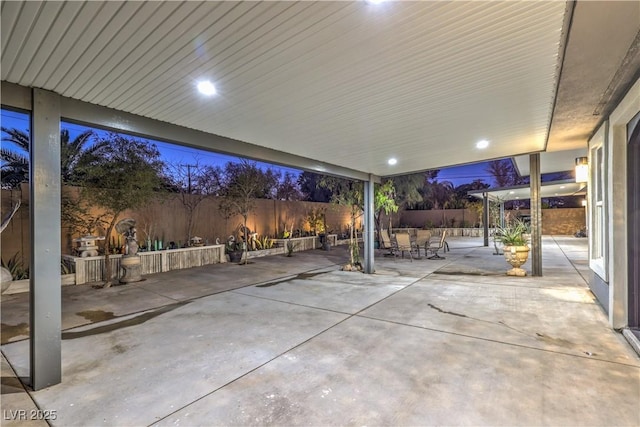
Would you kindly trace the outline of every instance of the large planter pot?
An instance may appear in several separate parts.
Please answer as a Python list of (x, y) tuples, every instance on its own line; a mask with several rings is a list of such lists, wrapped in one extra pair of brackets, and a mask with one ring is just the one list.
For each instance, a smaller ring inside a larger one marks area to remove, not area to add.
[(526, 246), (504, 246), (504, 256), (508, 263), (512, 265), (512, 269), (507, 271), (507, 275), (514, 276), (519, 276), (521, 277), (526, 276), (526, 270), (519, 268), (527, 261), (530, 248)]
[(241, 262), (243, 254), (243, 251), (230, 251), (229, 253), (228, 251), (230, 262), (238, 263)]

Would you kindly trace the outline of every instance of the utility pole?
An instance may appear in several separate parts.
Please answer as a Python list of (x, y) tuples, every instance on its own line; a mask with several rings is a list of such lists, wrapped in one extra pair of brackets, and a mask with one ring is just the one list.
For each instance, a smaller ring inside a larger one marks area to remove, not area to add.
[(197, 168), (198, 165), (186, 164), (182, 164), (179, 166), (184, 167), (188, 168), (187, 169), (188, 177), (188, 193), (190, 194), (192, 193), (191, 174), (191, 168)]

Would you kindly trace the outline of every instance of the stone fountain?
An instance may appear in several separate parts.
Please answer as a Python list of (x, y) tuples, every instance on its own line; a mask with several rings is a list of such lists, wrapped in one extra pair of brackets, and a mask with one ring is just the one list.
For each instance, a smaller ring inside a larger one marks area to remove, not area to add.
[(120, 279), (120, 283), (126, 284), (127, 283), (137, 282), (142, 280), (141, 273), (141, 259), (138, 254), (137, 231), (135, 226), (136, 222), (134, 219), (129, 218), (119, 221), (116, 225), (116, 231), (125, 237), (125, 255), (122, 256), (120, 263), (121, 268), (125, 271)]

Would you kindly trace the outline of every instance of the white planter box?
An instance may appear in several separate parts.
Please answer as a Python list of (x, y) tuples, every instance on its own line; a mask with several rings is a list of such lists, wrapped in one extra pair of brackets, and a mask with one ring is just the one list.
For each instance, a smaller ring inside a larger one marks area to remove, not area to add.
[[(226, 262), (224, 245), (210, 245), (206, 246), (144, 252), (140, 252), (142, 275), (150, 274)], [(75, 284), (80, 284), (103, 281), (104, 256), (82, 258), (63, 254), (62, 258), (69, 264), (73, 265), (75, 270)], [(120, 266), (121, 253), (108, 257), (112, 267), (112, 279), (120, 279), (122, 272)]]
[[(20, 293), (29, 292), (30, 288), (30, 279), (24, 279), (22, 280), (12, 281), (10, 287), (2, 295), (11, 294), (15, 294)], [(61, 280), (62, 286), (75, 285), (75, 274), (67, 274), (61, 276)]]

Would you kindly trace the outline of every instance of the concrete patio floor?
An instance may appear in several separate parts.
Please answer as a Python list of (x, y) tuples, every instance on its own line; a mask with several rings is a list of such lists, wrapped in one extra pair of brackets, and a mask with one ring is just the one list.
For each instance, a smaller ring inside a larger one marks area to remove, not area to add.
[(16, 376), (28, 377), (28, 299), (26, 294), (2, 296), (2, 425), (47, 425), (43, 422), (11, 420), (16, 410), (55, 411), (56, 418), (48, 423), (62, 426), (235, 425), (640, 425), (640, 359), (620, 334), (609, 328), (604, 313), (584, 282), (588, 270), (585, 238), (543, 237), (543, 277), (510, 278), (504, 275), (508, 264), (477, 238), (452, 238), (446, 260), (394, 260), (377, 254), (375, 275), (339, 271), (339, 264), (347, 259), (343, 248), (255, 259), (247, 266), (223, 264), (147, 276), (143, 282), (98, 291), (86, 285), (63, 288), (62, 384), (26, 394)]

